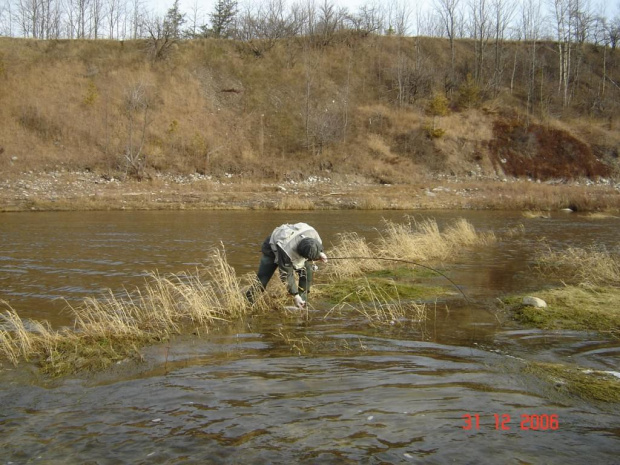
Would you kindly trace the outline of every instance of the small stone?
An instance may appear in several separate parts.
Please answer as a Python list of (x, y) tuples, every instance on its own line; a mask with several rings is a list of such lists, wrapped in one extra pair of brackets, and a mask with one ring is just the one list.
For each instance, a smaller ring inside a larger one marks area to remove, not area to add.
[(545, 308), (547, 307), (547, 303), (543, 300), (539, 298), (530, 296), (526, 296), (528, 297), (524, 297), (522, 301), (523, 305), (530, 306), (537, 308)]

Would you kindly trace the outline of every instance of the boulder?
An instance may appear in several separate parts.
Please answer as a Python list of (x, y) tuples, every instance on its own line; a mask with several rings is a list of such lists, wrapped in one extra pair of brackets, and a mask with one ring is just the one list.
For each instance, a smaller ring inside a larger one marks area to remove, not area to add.
[(530, 296), (525, 296), (522, 301), (523, 305), (530, 306), (538, 308), (545, 308), (547, 307), (547, 303), (543, 300), (539, 298)]

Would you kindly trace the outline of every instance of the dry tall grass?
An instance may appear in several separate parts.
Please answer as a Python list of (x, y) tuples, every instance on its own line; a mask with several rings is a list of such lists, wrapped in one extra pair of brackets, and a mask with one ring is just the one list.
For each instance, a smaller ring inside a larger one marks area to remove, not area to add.
[(580, 284), (587, 284), (595, 286), (606, 285), (620, 287), (620, 257), (605, 250), (600, 250), (593, 247), (585, 248), (570, 247), (561, 251), (555, 251), (550, 248), (540, 251), (536, 257), (537, 267), (541, 273), (553, 275), (560, 275), (565, 278)]
[[(365, 272), (385, 267), (385, 263), (380, 263), (381, 258), (401, 260), (421, 261), (443, 260), (458, 253), (461, 248), (481, 246), (494, 242), (495, 238), (493, 233), (479, 233), (467, 220), (460, 218), (451, 223), (442, 232), (435, 219), (428, 219), (418, 222), (412, 219), (407, 223), (397, 223), (390, 221), (385, 221), (379, 240), (376, 244), (371, 244), (356, 234), (344, 234), (339, 236), (339, 242), (329, 251), (329, 255), (334, 258), (329, 268), (329, 272), (340, 278), (355, 276)], [(365, 257), (369, 260), (345, 260), (344, 257)]]
[(142, 289), (137, 289), (119, 296), (112, 293), (100, 298), (87, 298), (80, 306), (69, 306), (75, 316), (75, 324), (72, 331), (66, 330), (54, 331), (40, 323), (23, 321), (14, 310), (9, 308), (2, 317), (4, 322), (0, 331), (0, 353), (16, 365), (21, 358), (29, 360), (37, 357), (50, 373), (61, 373), (90, 365), (94, 356), (98, 358), (97, 366), (105, 366), (136, 351), (137, 345), (152, 340), (162, 340), (189, 327), (196, 331), (207, 331), (219, 322), (230, 321), (271, 308), (270, 295), (263, 295), (251, 307), (245, 297), (245, 280), (237, 277), (234, 270), (227, 262), (223, 250), (215, 249), (209, 263), (194, 273), (164, 276), (153, 273)]
[(276, 210), (315, 210), (315, 204), (312, 200), (308, 199), (299, 198), (298, 196), (284, 196), (272, 207)]
[(461, 218), (456, 220), (442, 232), (435, 219), (427, 219), (420, 222), (413, 219), (408, 223), (399, 224), (388, 221), (385, 222), (384, 231), (380, 239), (378, 246), (379, 255), (388, 258), (395, 258), (407, 260), (418, 260), (423, 261), (442, 260), (455, 253), (462, 247), (470, 247), (489, 244), (495, 240), (494, 233), (478, 233), (470, 223)]
[[(372, 259), (375, 255), (375, 252), (365, 238), (361, 237), (356, 233), (343, 233), (338, 236), (338, 241), (337, 245), (329, 250), (329, 257), (332, 258), (328, 271), (337, 279), (343, 279), (358, 275), (364, 272), (379, 269), (383, 265)], [(367, 257), (371, 259), (367, 260), (350, 260), (349, 257)]]

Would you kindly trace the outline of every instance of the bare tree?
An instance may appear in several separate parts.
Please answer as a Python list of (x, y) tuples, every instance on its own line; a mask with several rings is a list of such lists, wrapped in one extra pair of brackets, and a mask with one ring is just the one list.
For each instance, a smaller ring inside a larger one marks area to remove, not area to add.
[(111, 40), (117, 37), (117, 29), (122, 13), (122, 5), (121, 0), (107, 0), (107, 14), (108, 32), (108, 36)]
[(535, 91), (535, 82), (537, 67), (537, 41), (539, 41), (542, 24), (542, 6), (540, 0), (525, 0), (522, 5), (521, 16), (521, 23), (520, 28), (527, 57), (526, 75), (527, 107), (528, 124), (534, 101)]
[(133, 39), (138, 39), (136, 38), (142, 37), (142, 31), (145, 25), (146, 15), (144, 11), (143, 0), (130, 0), (129, 11), (129, 20), (131, 27), (131, 33), (130, 37)]
[(76, 38), (81, 39), (88, 37), (87, 26), (89, 20), (89, 16), (90, 4), (93, 0), (75, 0), (71, 2), (75, 12), (76, 22), (75, 21), (76, 29)]
[(355, 14), (350, 15), (348, 18), (352, 28), (357, 32), (365, 36), (372, 33), (379, 32), (384, 28), (384, 14), (381, 8), (374, 6), (362, 5)]
[(21, 34), (26, 37), (39, 38), (41, 33), (42, 6), (38, 0), (18, 0), (15, 14), (21, 31)]
[(163, 19), (156, 17), (147, 21), (146, 26), (148, 34), (148, 51), (154, 61), (158, 61), (167, 58), (172, 48), (181, 39), (181, 27), (184, 22), (184, 15), (180, 13), (178, 2), (180, 0), (175, 0), (174, 4), (168, 11), (166, 15)]
[(90, 8), (91, 28), (90, 36), (94, 39), (98, 39), (100, 35), (103, 21), (105, 20), (105, 7), (104, 0), (91, 0)]
[(323, 0), (323, 3), (318, 7), (318, 11), (316, 27), (316, 37), (319, 42), (319, 44), (325, 46), (330, 44), (334, 39), (337, 31), (342, 29), (343, 24), (346, 20), (348, 15), (346, 8), (339, 8), (330, 0)]
[(458, 9), (460, 0), (435, 0), (435, 8), (441, 19), (444, 29), (444, 31), (448, 38), (450, 43), (451, 59), (450, 77), (453, 81), (455, 78), (455, 41), (457, 33), (459, 11)]
[(443, 37), (444, 26), (440, 16), (434, 11), (430, 11), (427, 9), (422, 9), (419, 5), (415, 12), (416, 36), (437, 37)]
[(406, 36), (410, 26), (410, 19), (412, 15), (412, 9), (409, 2), (405, 0), (391, 0), (387, 5), (387, 15), (388, 31), (398, 36)]
[(494, 91), (497, 95), (501, 83), (504, 69), (504, 47), (506, 36), (506, 32), (511, 22), (516, 10), (516, 3), (510, 3), (510, 0), (491, 0), (492, 16), (492, 31), (494, 43), (494, 58), (493, 87)]
[(487, 47), (491, 34), (491, 25), (490, 10), (488, 6), (488, 0), (469, 0), (470, 16), (472, 35), (474, 42), (474, 80), (479, 85), (483, 84), (484, 76), (484, 61)]
[(248, 48), (257, 56), (261, 56), (266, 52), (274, 47), (278, 40), (294, 37), (300, 32), (303, 25), (298, 21), (298, 17), (286, 9), (285, 1), (281, 0), (270, 0), (265, 4), (260, 5), (256, 8), (248, 7), (240, 16), (237, 26), (237, 37), (245, 42)]
[(13, 30), (12, 32), (11, 9), (11, 2), (7, 0), (0, 3), (0, 35), (12, 36)]
[(614, 51), (620, 41), (620, 15), (617, 15), (611, 22), (610, 20), (607, 30), (608, 35), (611, 49)]
[(194, 0), (190, 8), (190, 11), (187, 16), (188, 27), (185, 32), (186, 37), (195, 38), (199, 36), (200, 25), (204, 23), (204, 18), (203, 11), (200, 6), (199, 0)]

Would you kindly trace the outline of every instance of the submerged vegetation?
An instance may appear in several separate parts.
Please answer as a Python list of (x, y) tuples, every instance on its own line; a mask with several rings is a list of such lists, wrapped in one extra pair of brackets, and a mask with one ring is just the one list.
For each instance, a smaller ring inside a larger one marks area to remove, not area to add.
[[(89, 369), (98, 370), (131, 356), (140, 357), (139, 348), (145, 344), (165, 340), (175, 334), (208, 332), (222, 324), (285, 308), (286, 296), (283, 286), (273, 285), (251, 306), (245, 298), (245, 289), (255, 284), (253, 275), (238, 277), (227, 261), (223, 249), (215, 249), (208, 264), (195, 272), (162, 276), (153, 272), (142, 288), (116, 295), (111, 292), (105, 296), (87, 298), (78, 306), (68, 306), (75, 318), (74, 327), (55, 330), (45, 323), (22, 320), (16, 311), (9, 307), (2, 317), (0, 333), (0, 353), (14, 365), (23, 360), (37, 362), (47, 374), (58, 375)], [(341, 235), (341, 242), (328, 252), (332, 258), (324, 274), (330, 284), (317, 283), (317, 298), (310, 302), (313, 306), (332, 306), (328, 313), (353, 311), (369, 324), (395, 324), (402, 321), (424, 322), (426, 309), (421, 301), (447, 292), (435, 287), (425, 287), (418, 281), (430, 271), (407, 270), (402, 265), (392, 273), (389, 262), (379, 259), (397, 252), (404, 259), (426, 261), (445, 258), (459, 249), (487, 243), (494, 236), (478, 233), (465, 220), (457, 220), (442, 233), (434, 220), (399, 225), (387, 222), (384, 233), (378, 244), (367, 243), (363, 238), (350, 234)], [(353, 243), (357, 254), (363, 253), (369, 260), (337, 260), (350, 255)], [(337, 301), (320, 303), (328, 294)]]
[(590, 370), (585, 370), (576, 366), (552, 363), (530, 362), (526, 368), (526, 372), (533, 374), (548, 383), (554, 386), (560, 392), (566, 393), (570, 395), (575, 395), (585, 400), (592, 400), (611, 403), (620, 403), (620, 381), (617, 377), (610, 373), (602, 371)]

